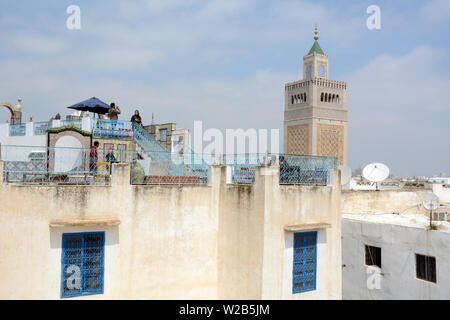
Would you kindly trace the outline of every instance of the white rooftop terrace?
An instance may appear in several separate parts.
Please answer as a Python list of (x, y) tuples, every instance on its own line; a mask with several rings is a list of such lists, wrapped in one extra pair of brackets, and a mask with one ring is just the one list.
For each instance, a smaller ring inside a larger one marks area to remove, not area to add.
[[(422, 214), (404, 214), (382, 213), (370, 213), (366, 214), (343, 214), (341, 218), (359, 221), (367, 223), (384, 224), (389, 224), (402, 226), (423, 229), (429, 229), (429, 216)], [(433, 220), (433, 224), (437, 227), (437, 231), (447, 232), (450, 233), (450, 222), (444, 221), (437, 221)]]

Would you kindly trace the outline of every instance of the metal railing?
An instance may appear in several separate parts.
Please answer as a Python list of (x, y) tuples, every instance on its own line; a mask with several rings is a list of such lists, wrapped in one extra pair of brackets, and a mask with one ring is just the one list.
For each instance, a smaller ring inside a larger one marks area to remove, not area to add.
[(337, 159), (333, 158), (279, 154), (242, 154), (224, 155), (196, 154), (192, 152), (184, 154), (154, 151), (146, 152), (143, 148), (133, 151), (101, 149), (96, 149), (96, 155), (89, 149), (46, 147), (2, 146), (0, 153), (1, 158), (4, 162), (4, 178), (6, 182), (27, 183), (51, 183), (105, 185), (110, 184), (111, 164), (121, 162), (130, 163), (131, 171), (131, 184), (136, 185), (173, 184), (184, 185), (188, 184), (203, 185), (208, 183), (210, 165), (219, 164), (227, 166), (227, 182), (237, 184), (252, 184), (255, 180), (255, 166), (272, 165), (279, 165), (280, 177), (278, 182), (282, 185), (311, 185), (322, 186), (330, 184), (330, 173), (332, 169), (337, 168)]
[(231, 171), (231, 182), (238, 184), (253, 184), (255, 177), (255, 167), (258, 166), (264, 165), (266, 154), (233, 154), (231, 155), (223, 155), (222, 163), (228, 166)]
[[(147, 157), (145, 152), (141, 150), (139, 151), (129, 152), (128, 159), (132, 159), (131, 164), (131, 184), (136, 185), (163, 185), (167, 184), (190, 185), (206, 185), (208, 181), (209, 166), (204, 163), (197, 164), (193, 161), (194, 155), (187, 155), (180, 157), (179, 154), (165, 152), (161, 153), (154, 151), (150, 151), (150, 157)], [(167, 158), (164, 160), (160, 159)]]
[(329, 184), (331, 170), (337, 168), (338, 164), (336, 158), (292, 155), (279, 155), (278, 160), (280, 168), (280, 184), (313, 185), (325, 185)]
[(47, 129), (52, 127), (52, 121), (47, 121), (49, 122), (35, 122), (33, 123), (33, 127), (34, 135), (45, 135)]
[(324, 157), (304, 156), (284, 154), (243, 154), (241, 155), (224, 155), (222, 163), (230, 167), (231, 173), (231, 179), (232, 183), (245, 184), (253, 183), (255, 178), (255, 167), (263, 165), (267, 163), (269, 165), (278, 164), (280, 168), (280, 178), (279, 183), (282, 185), (327, 185), (330, 181), (330, 171), (337, 167), (337, 158)]
[(133, 132), (132, 123), (127, 121), (121, 121), (98, 119), (92, 119), (92, 133), (95, 138), (103, 138), (126, 139), (133, 139)]
[(98, 150), (96, 155), (91, 153), (91, 149), (48, 147), (12, 146), (1, 146), (1, 158), (4, 162), (4, 181), (8, 183), (53, 184), (94, 185), (110, 185), (111, 162), (102, 161), (105, 150)]
[(25, 136), (26, 134), (26, 125), (24, 124), (19, 124), (15, 125), (10, 125), (9, 128), (9, 136)]

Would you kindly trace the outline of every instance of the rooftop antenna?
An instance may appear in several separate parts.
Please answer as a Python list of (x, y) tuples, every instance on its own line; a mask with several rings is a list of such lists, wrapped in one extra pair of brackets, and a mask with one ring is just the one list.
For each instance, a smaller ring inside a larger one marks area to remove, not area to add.
[(364, 178), (365, 178), (376, 185), (376, 191), (379, 191), (379, 183), (388, 178), (389, 174), (389, 168), (385, 165), (381, 163), (372, 163), (368, 165), (363, 169), (363, 174)]
[(436, 210), (439, 206), (439, 197), (436, 195), (432, 193), (433, 194), (427, 194), (424, 199), (422, 203), (425, 209), (430, 210), (430, 230), (432, 227), (432, 214), (433, 210)]

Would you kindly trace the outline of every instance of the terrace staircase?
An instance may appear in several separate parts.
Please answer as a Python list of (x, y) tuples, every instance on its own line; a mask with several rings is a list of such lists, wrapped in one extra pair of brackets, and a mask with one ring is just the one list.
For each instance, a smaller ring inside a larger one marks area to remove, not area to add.
[(143, 158), (148, 158), (149, 156), (154, 165), (151, 167), (156, 168), (160, 167), (161, 174), (164, 170), (167, 175), (182, 175), (183, 169), (183, 165), (177, 165), (173, 163), (171, 157), (171, 153), (165, 148), (149, 133), (139, 124), (134, 123), (132, 124), (133, 132), (133, 136), (136, 143), (139, 149), (141, 150)]

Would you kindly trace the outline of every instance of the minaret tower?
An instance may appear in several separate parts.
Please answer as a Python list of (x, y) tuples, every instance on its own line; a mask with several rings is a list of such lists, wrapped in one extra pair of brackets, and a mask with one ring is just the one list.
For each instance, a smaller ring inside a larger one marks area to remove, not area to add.
[(303, 57), (303, 79), (285, 85), (284, 139), (284, 149), (286, 154), (305, 155), (336, 157), (340, 165), (347, 165), (347, 132), (348, 128), (347, 113), (347, 100), (346, 93), (347, 85), (344, 81), (329, 80), (328, 56), (323, 51), (318, 42), (318, 31), (316, 25), (314, 33), (314, 43), (307, 55)]

